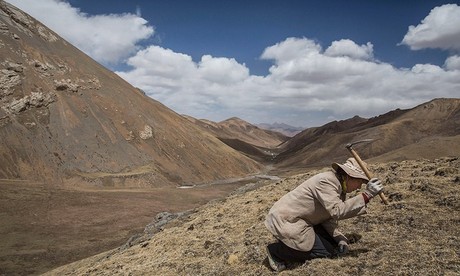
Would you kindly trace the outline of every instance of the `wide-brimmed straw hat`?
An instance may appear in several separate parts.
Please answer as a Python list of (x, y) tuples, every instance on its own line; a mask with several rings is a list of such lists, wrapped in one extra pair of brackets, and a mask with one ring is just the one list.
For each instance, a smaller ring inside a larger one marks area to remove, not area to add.
[[(345, 173), (352, 177), (362, 179), (369, 181), (369, 179), (360, 167), (359, 163), (354, 159), (356, 158), (348, 158), (345, 164), (333, 163), (331, 166), (336, 172), (339, 167), (343, 169)], [(367, 164), (363, 161), (364, 166), (367, 168)]]

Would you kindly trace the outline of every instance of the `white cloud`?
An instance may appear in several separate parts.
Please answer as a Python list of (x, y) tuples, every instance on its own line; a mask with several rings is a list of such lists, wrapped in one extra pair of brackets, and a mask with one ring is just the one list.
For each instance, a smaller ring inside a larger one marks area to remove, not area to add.
[(439, 66), (428, 64), (416, 64), (416, 65), (412, 67), (411, 71), (418, 74), (423, 73), (434, 74), (438, 73), (442, 73), (444, 71)]
[(283, 41), (272, 46), (266, 48), (261, 56), (262, 59), (270, 59), (274, 60), (279, 64), (283, 62), (288, 62), (299, 58), (300, 57), (308, 58), (309, 56), (318, 54), (322, 49), (320, 45), (316, 43), (312, 40), (303, 38), (298, 38), (290, 37)]
[(235, 59), (221, 58), (214, 58), (209, 55), (204, 55), (201, 60), (198, 66), (200, 75), (203, 79), (212, 82), (224, 84), (232, 84), (236, 82), (242, 81), (249, 77), (249, 69), (244, 65), (239, 64)]
[(137, 43), (152, 36), (154, 32), (153, 27), (149, 26), (147, 21), (138, 15), (128, 13), (122, 14), (114, 14), (90, 16), (71, 6), (66, 2), (55, 0), (8, 0), (6, 1), (25, 11), (34, 17), (67, 40), (75, 46), (98, 61), (105, 64), (115, 64), (135, 53), (139, 48)]
[[(398, 69), (386, 63), (369, 60), (372, 55), (371, 44), (359, 46), (353, 42), (343, 40), (335, 42), (323, 52), (320, 44), (306, 38), (289, 38), (265, 49), (261, 58), (273, 60), (274, 65), (270, 69), (270, 74), (263, 77), (249, 75), (247, 67), (233, 59), (204, 55), (199, 63), (195, 63), (190, 56), (173, 52), (169, 49), (153, 46), (130, 59), (129, 64), (135, 68), (128, 72), (118, 72), (121, 76), (134, 85), (141, 88), (154, 98), (164, 103), (177, 112), (218, 121), (233, 116), (239, 116), (252, 122), (267, 122), (282, 121), (297, 125), (319, 125), (333, 118), (343, 119), (357, 114), (367, 117), (378, 115), (396, 108), (408, 108), (437, 97), (458, 97), (458, 87), (460, 83), (460, 71), (447, 71), (438, 66), (427, 64), (418, 64), (410, 69)], [(331, 51), (338, 54), (341, 50), (349, 55), (331, 55)], [(453, 68), (455, 60), (452, 58), (449, 66)], [(319, 114), (322, 118), (313, 118)]]
[(351, 40), (347, 39), (343, 39), (339, 41), (334, 41), (329, 48), (325, 50), (325, 55), (333, 57), (347, 56), (351, 58), (357, 59), (368, 60), (373, 58), (373, 45), (369, 42), (365, 45), (360, 46)]
[(432, 9), (429, 15), (422, 20), (421, 24), (414, 26), (410, 26), (408, 31), (401, 43), (409, 46), (413, 50), (418, 50), (426, 48), (438, 48), (448, 50), (460, 50), (460, 6), (453, 4), (448, 4)]
[(136, 55), (131, 57), (127, 60), (127, 64), (135, 68), (137, 73), (155, 76), (162, 78), (173, 79), (188, 76), (192, 71), (196, 69), (191, 57), (185, 54), (176, 53), (169, 49), (165, 49), (158, 46), (151, 46), (136, 53)]
[(446, 59), (444, 66), (447, 70), (460, 70), (460, 56), (456, 55), (452, 56), (451, 56)]
[[(249, 77), (249, 69), (243, 64), (239, 64), (235, 59), (217, 58), (207, 55), (203, 56), (199, 63), (193, 62), (190, 56), (172, 51), (158, 46), (151, 46), (139, 52), (134, 56), (128, 59), (128, 64), (135, 69), (128, 72), (116, 72), (122, 77), (135, 86), (140, 88), (155, 99), (171, 107), (177, 112), (195, 115), (200, 112), (209, 112), (214, 118), (219, 112), (235, 117), (226, 112), (225, 108), (238, 106), (242, 107), (246, 104), (237, 101), (244, 98), (237, 93), (244, 91), (238, 88)], [(233, 99), (225, 99), (230, 96)]]

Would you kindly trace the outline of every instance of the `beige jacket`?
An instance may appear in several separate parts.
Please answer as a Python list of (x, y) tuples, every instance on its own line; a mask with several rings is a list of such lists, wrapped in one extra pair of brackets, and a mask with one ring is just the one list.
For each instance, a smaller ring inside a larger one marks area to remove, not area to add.
[(272, 234), (288, 246), (294, 249), (302, 251), (310, 251), (313, 246), (315, 240), (314, 225), (321, 224), (332, 237), (338, 242), (342, 240), (347, 241), (346, 237), (337, 229), (337, 221), (360, 215), (366, 213), (366, 205), (362, 195), (355, 196), (343, 202), (340, 197), (342, 190), (340, 182), (333, 171), (318, 174), (305, 181), (296, 188), (277, 201), (270, 210), (266, 218), (265, 225)]

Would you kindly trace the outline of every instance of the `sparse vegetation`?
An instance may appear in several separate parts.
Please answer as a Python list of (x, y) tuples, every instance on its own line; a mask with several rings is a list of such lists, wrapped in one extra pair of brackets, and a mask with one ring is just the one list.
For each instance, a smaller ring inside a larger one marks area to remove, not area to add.
[[(455, 169), (460, 167), (460, 157), (431, 160), (420, 160), (373, 164), (370, 168), (385, 181), (386, 192), (390, 200), (390, 205), (386, 206), (375, 199), (370, 203), (370, 214), (340, 222), (344, 233), (357, 233), (362, 235), (362, 239), (351, 247), (350, 255), (337, 259), (318, 259), (291, 267), (280, 275), (458, 275), (460, 271), (460, 202), (458, 173)], [(175, 220), (154, 236), (127, 249), (117, 249), (57, 269), (46, 274), (51, 275), (75, 274), (122, 275), (273, 275), (266, 262), (265, 247), (272, 239), (262, 222), (272, 204), (280, 197), (316, 172), (311, 171), (306, 173), (288, 177), (278, 181), (267, 181), (264, 187), (244, 193), (235, 193), (225, 199), (214, 201), (196, 209), (196, 212)], [(441, 176), (438, 172), (437, 168), (448, 168), (449, 173)]]

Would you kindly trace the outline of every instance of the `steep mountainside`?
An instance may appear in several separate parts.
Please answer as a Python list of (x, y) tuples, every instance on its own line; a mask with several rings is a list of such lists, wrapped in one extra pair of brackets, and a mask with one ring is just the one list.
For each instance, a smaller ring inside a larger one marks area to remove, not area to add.
[(156, 101), (149, 98), (116, 75), (103, 67), (32, 18), (4, 1), (0, 1), (0, 57), (0, 132), (2, 161), (0, 165), (0, 178), (12, 179), (49, 180), (74, 184), (84, 180), (94, 185), (119, 186), (152, 186), (203, 182), (255, 173), (261, 168), (259, 164), (239, 153)]
[(356, 117), (344, 121), (332, 122), (320, 127), (307, 129), (297, 135), (281, 146), (282, 153), (277, 156), (275, 160), (279, 168), (323, 166), (329, 164), (336, 158), (346, 158), (349, 154), (345, 147), (346, 143), (370, 138), (376, 140), (366, 145), (360, 145), (355, 148), (364, 159), (374, 158), (379, 161), (402, 160), (409, 158), (434, 158), (447, 155), (460, 155), (460, 99), (436, 99), (407, 110), (395, 110), (373, 118), (367, 119)]

